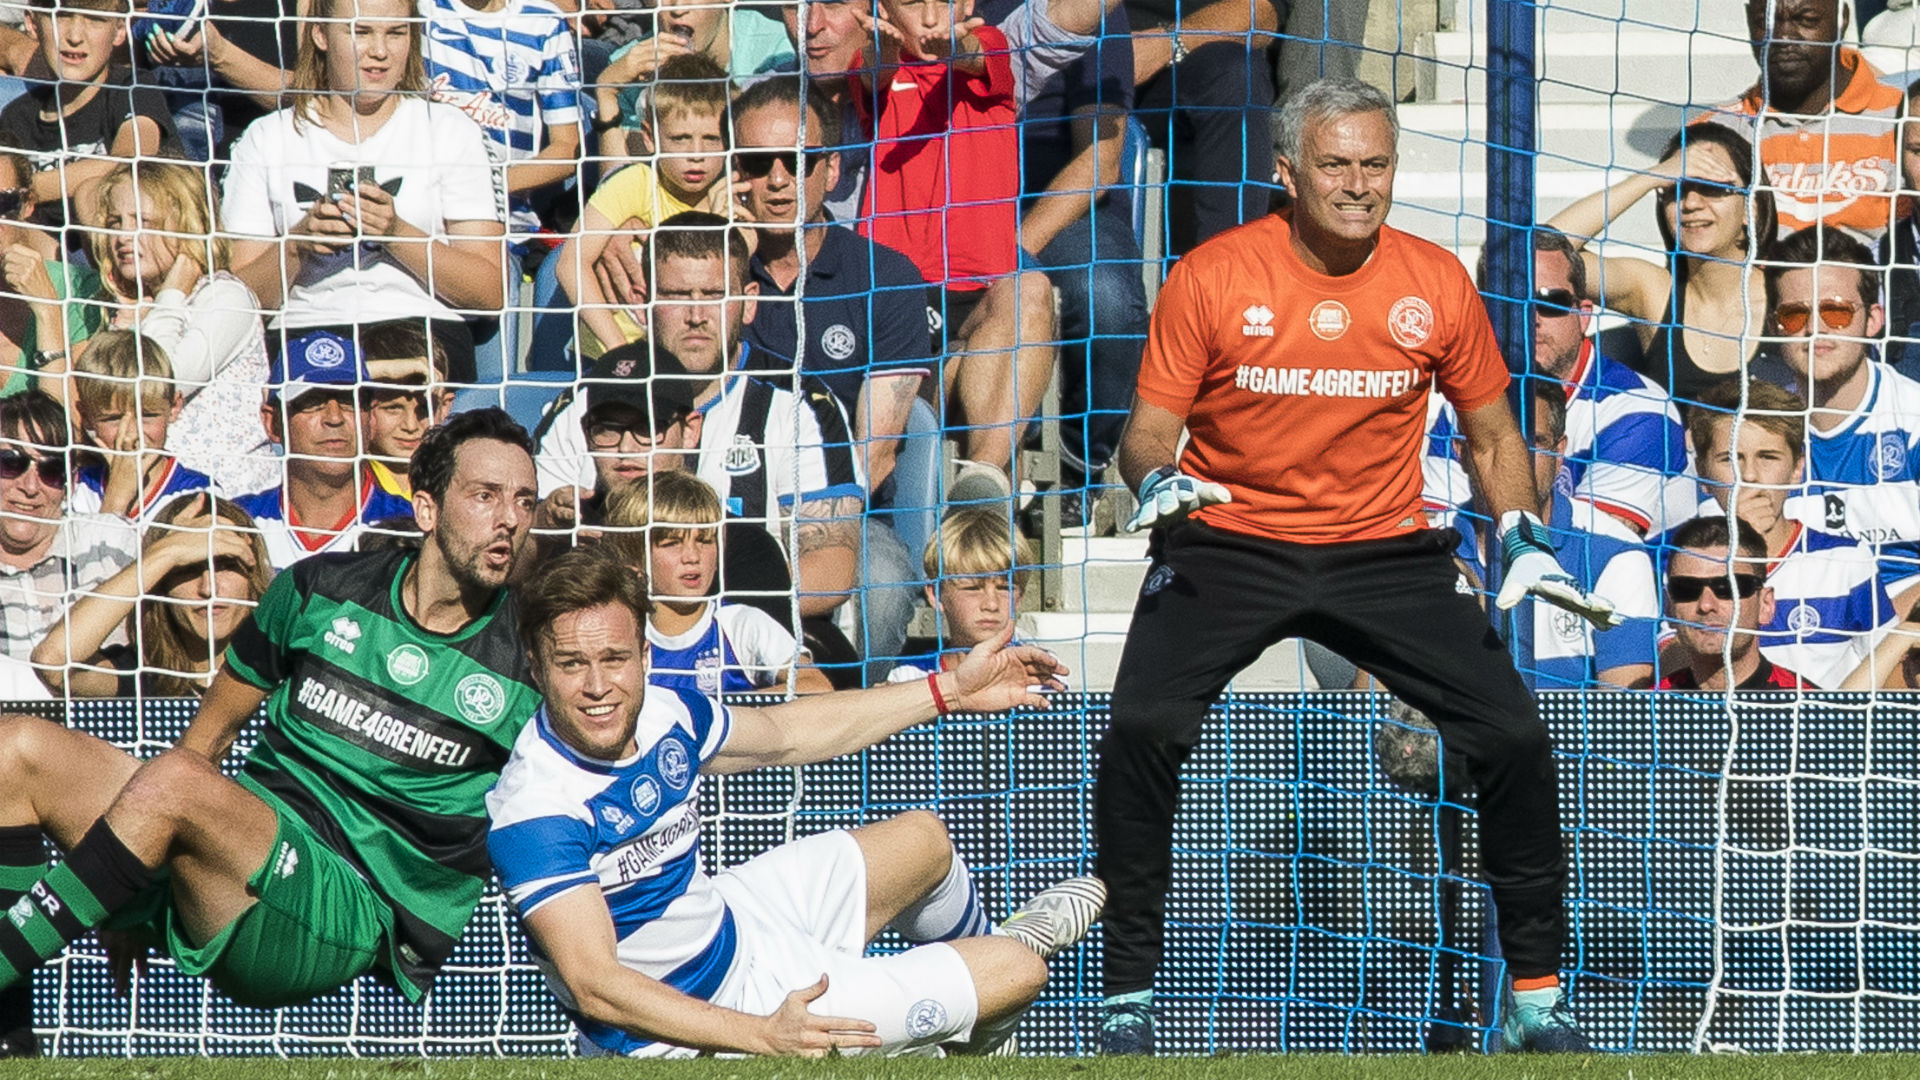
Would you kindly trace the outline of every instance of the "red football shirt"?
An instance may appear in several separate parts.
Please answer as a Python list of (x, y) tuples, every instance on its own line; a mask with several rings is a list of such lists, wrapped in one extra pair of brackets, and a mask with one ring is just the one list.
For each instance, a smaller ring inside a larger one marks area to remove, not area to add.
[(1139, 398), (1185, 418), (1191, 439), (1179, 462), (1184, 471), (1228, 487), (1234, 501), (1200, 510), (1195, 517), (1225, 530), (1306, 544), (1385, 538), (1428, 527), (1421, 499), (1421, 459), (1430, 391), (1436, 386), (1459, 411), (1470, 412), (1499, 398), (1509, 381), (1483, 303), (1456, 255), (1392, 228), (1383, 228), (1371, 259), (1355, 273), (1333, 278), (1308, 269), (1292, 251), (1290, 218), (1283, 212), (1217, 235), (1182, 259), (1169, 275), (1155, 307), (1137, 386)]
[[(983, 76), (956, 70), (948, 61), (908, 63), (869, 76), (884, 81), (871, 92), (855, 93), (856, 104), (875, 138), (859, 232), (910, 256), (927, 281), (961, 291), (983, 290), (990, 279), (1012, 273), (1018, 265), (1017, 244), (1020, 150), (1012, 67), (1006, 37), (996, 28), (982, 27), (974, 33), (985, 51)], [(871, 115), (877, 96), (879, 115)]]

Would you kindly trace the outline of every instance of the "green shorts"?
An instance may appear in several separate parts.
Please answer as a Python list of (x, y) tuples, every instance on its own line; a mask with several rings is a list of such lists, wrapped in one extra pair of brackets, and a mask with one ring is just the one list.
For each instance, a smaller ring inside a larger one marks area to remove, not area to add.
[(247, 889), (258, 901), (205, 944), (193, 944), (173, 904), (170, 886), (163, 882), (111, 926), (150, 933), (174, 960), (180, 972), (204, 976), (239, 1004), (262, 1009), (302, 1003), (332, 992), (372, 969), (387, 954), (394, 914), (357, 870), (311, 831), (299, 817), (269, 797), (279, 823), (271, 855), (250, 877)]

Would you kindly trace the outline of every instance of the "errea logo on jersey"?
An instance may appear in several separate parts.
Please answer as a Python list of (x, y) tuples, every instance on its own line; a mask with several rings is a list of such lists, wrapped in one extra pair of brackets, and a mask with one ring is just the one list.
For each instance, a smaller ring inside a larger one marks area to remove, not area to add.
[(1271, 324), (1275, 314), (1266, 305), (1252, 305), (1243, 312), (1245, 323), (1242, 328), (1243, 336), (1272, 338), (1275, 332)]
[(357, 641), (362, 635), (362, 629), (356, 621), (344, 615), (335, 618), (323, 638), (327, 644), (343, 653), (351, 655), (355, 650)]

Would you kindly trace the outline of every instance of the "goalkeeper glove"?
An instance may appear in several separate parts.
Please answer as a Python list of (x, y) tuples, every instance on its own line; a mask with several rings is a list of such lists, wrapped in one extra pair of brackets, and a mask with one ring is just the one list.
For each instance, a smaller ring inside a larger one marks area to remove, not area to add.
[(1560, 567), (1546, 538), (1545, 526), (1535, 514), (1522, 511), (1507, 511), (1500, 521), (1504, 582), (1495, 602), (1500, 610), (1511, 610), (1529, 593), (1584, 618), (1600, 630), (1608, 630), (1624, 621), (1604, 596), (1588, 593)]
[(1125, 527), (1128, 532), (1135, 532), (1181, 519), (1200, 507), (1233, 501), (1230, 492), (1223, 486), (1181, 473), (1175, 466), (1169, 465), (1155, 470), (1142, 481), (1138, 494), (1139, 508)]

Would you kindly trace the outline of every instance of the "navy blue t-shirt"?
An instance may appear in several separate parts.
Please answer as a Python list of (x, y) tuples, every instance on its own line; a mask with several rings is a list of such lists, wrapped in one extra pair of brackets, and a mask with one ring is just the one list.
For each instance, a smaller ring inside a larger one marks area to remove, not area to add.
[(802, 370), (824, 382), (852, 416), (861, 384), (871, 371), (928, 366), (933, 353), (928, 314), (930, 289), (912, 261), (891, 247), (868, 240), (844, 225), (819, 225), (826, 238), (807, 266), (805, 317), (808, 341), (803, 354), (797, 343), (797, 322), (792, 288), (780, 289), (756, 256), (750, 265), (751, 276), (761, 286), (755, 315), (744, 336), (752, 347), (750, 364), (777, 362), (800, 355)]

